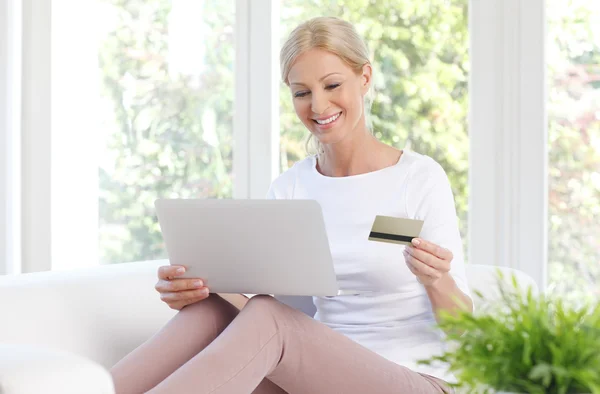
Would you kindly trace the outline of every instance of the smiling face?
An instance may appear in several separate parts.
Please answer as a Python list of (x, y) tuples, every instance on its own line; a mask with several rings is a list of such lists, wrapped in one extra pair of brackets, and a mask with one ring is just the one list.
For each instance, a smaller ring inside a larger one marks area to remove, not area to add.
[(336, 55), (324, 50), (312, 49), (300, 55), (289, 71), (288, 79), (296, 114), (310, 132), (323, 144), (335, 144), (361, 132), (367, 132), (364, 109), (364, 97), (369, 88), (372, 70), (369, 64), (364, 65), (362, 73), (358, 74), (354, 71)]

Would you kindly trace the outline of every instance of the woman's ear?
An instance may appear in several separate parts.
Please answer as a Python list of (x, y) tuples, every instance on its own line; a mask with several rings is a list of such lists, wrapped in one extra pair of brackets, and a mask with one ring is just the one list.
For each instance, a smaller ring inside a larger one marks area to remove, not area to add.
[(361, 77), (361, 91), (364, 96), (368, 91), (370, 87), (372, 80), (372, 67), (370, 63), (365, 63), (367, 64), (363, 65), (363, 69)]

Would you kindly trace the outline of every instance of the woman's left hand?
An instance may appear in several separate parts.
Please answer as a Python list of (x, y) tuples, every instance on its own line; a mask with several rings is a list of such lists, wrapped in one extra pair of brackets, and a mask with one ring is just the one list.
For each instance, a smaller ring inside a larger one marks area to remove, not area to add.
[(410, 270), (424, 286), (430, 286), (434, 285), (449, 272), (453, 256), (452, 252), (433, 243), (419, 238), (412, 239), (412, 246), (407, 246), (404, 251), (404, 255), (407, 266)]

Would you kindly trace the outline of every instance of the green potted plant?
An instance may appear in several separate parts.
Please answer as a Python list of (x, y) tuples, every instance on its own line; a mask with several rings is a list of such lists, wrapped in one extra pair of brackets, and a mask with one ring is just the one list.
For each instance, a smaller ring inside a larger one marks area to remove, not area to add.
[[(560, 300), (545, 296), (533, 296), (531, 289), (520, 291), (515, 276), (510, 287), (499, 272), (500, 301), (473, 314), (464, 311), (453, 314), (446, 313), (441, 316), (439, 325), (447, 334), (449, 349), (439, 356), (420, 362), (424, 364), (444, 363), (457, 378), (456, 391), (471, 393), (498, 393), (560, 394), (583, 393), (600, 394), (600, 304), (586, 304), (582, 306), (570, 306)], [(478, 297), (483, 298), (480, 293), (476, 293)]]

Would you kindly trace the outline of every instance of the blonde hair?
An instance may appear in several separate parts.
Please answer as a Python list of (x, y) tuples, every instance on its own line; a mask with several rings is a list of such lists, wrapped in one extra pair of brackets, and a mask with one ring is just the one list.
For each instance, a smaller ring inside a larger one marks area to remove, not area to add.
[[(283, 82), (289, 86), (289, 74), (291, 68), (299, 56), (312, 49), (321, 49), (336, 55), (344, 62), (357, 74), (362, 74), (364, 64), (371, 64), (369, 50), (365, 42), (351, 23), (335, 17), (316, 17), (302, 23), (292, 31), (281, 49), (280, 58), (281, 77)], [(373, 93), (372, 85), (366, 97), (365, 110), (368, 128), (371, 126), (370, 115)], [(306, 146), (309, 153), (311, 145), (318, 154), (322, 152), (321, 144), (316, 140), (312, 143), (312, 135), (310, 135)]]

